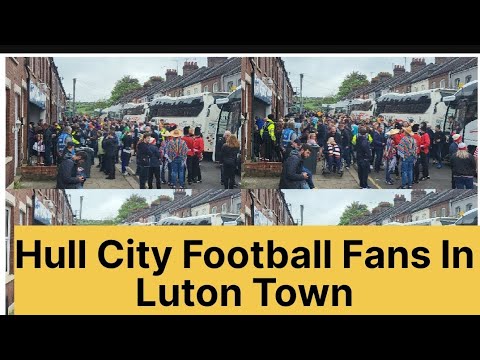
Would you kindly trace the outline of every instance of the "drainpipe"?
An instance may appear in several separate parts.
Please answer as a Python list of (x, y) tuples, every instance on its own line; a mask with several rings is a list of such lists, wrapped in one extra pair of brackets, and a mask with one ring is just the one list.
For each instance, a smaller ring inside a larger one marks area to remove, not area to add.
[[(254, 90), (255, 76), (255, 65), (253, 62), (253, 58), (251, 57), (250, 56), (249, 60), (252, 67), (251, 78), (251, 103), (250, 101), (251, 108), (250, 117), (249, 117), (251, 121), (253, 120), (253, 108), (254, 94), (255, 88)], [(251, 122), (250, 127), (251, 125), (251, 150), (250, 148), (251, 154), (251, 160), (255, 159), (254, 158), (254, 147), (255, 131), (254, 124), (255, 123)], [(247, 120), (248, 122), (248, 118), (247, 116)]]
[(249, 190), (248, 189), (251, 200), (251, 204), (250, 209), (251, 213), (252, 225), (255, 225), (254, 216), (254, 210), (255, 208), (254, 203), (255, 203), (253, 194), (252, 190)]

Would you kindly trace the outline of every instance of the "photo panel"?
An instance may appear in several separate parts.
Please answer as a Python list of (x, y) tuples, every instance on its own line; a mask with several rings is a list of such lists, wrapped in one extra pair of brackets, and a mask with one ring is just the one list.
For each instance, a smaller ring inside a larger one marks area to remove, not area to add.
[(307, 191), (288, 189), (242, 189), (242, 207), (241, 212), (242, 220), (246, 225), (267, 226), (283, 225), (298, 226), (345, 226), (349, 225), (364, 226), (441, 226), (478, 225), (477, 209), (478, 205), (478, 197), (476, 189), (463, 190), (457, 189), (444, 190), (440, 189), (399, 189), (371, 191), (348, 189), (316, 190)]
[(328, 55), (265, 57), (246, 57), (242, 59), (243, 112), (245, 119), (242, 153), (243, 168), (241, 189), (391, 189), (477, 189), (478, 58), (461, 56), (439, 57), (396, 57), (357, 54), (353, 55)]
[(15, 227), (24, 225), (47, 226), (178, 226), (235, 226), (244, 225), (241, 213), (242, 204), (241, 191), (237, 189), (210, 189), (206, 190), (190, 189), (170, 189), (148, 190), (133, 189), (127, 190), (105, 189), (6, 189), (6, 239), (6, 314), (14, 314), (14, 280), (15, 266), (14, 251)]
[(241, 170), (241, 61), (241, 57), (141, 57), (137, 55), (125, 56), (63, 56), (49, 57), (6, 57), (6, 121), (7, 127), (6, 188), (11, 189), (199, 189), (234, 189), (239, 187)]

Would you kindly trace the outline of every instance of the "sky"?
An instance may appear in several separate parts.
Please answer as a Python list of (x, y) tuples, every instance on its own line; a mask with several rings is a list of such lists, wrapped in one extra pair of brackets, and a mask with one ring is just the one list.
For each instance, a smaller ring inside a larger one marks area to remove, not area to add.
[(183, 75), (182, 68), (185, 61), (196, 61), (199, 67), (207, 66), (207, 58), (195, 57), (136, 57), (132, 56), (124, 57), (59, 57), (54, 57), (55, 64), (57, 65), (60, 77), (63, 77), (62, 83), (67, 94), (73, 94), (73, 79), (76, 78), (76, 92), (75, 96), (76, 100), (81, 102), (85, 101), (89, 102), (109, 98), (116, 81), (127, 75), (138, 79), (141, 85), (151, 77), (160, 75), (164, 78), (167, 69), (178, 69), (178, 74)]
[[(132, 194), (136, 194), (146, 198), (149, 204), (163, 194), (173, 197), (173, 189), (145, 190), (136, 189), (128, 190), (84, 189), (82, 190), (66, 190), (67, 195), (71, 195), (71, 204), (73, 212), (79, 214), (80, 206), (80, 196), (83, 196), (82, 209), (82, 219), (95, 220), (113, 219), (118, 214), (118, 210), (126, 199), (130, 197)], [(187, 189), (186, 191), (187, 195), (191, 195), (191, 190)]]
[[(410, 71), (410, 67), (411, 57), (371, 57), (367, 56), (361, 57), (292, 57), (284, 56), (285, 67), (289, 75), (290, 82), (294, 88), (298, 87), (297, 93), (300, 94), (300, 73), (304, 73), (302, 91), (304, 97), (322, 97), (332, 95), (337, 93), (338, 89), (345, 77), (353, 71), (357, 71), (366, 75), (368, 80), (375, 76), (380, 72), (390, 72), (393, 76), (393, 65), (404, 65), (406, 71)], [(426, 64), (435, 62), (433, 57), (424, 57)]]
[[(367, 190), (345, 189), (333, 189), (329, 190), (312, 190), (305, 192), (305, 190), (283, 190), (287, 204), (291, 204), (292, 214), (295, 221), (300, 219), (300, 205), (304, 204), (304, 225), (337, 225), (342, 214), (346, 207), (355, 201), (368, 206), (369, 210), (378, 205), (379, 202), (386, 201), (393, 204), (394, 194), (403, 194), (408, 202), (411, 198), (411, 190)], [(427, 193), (434, 190), (426, 190)]]

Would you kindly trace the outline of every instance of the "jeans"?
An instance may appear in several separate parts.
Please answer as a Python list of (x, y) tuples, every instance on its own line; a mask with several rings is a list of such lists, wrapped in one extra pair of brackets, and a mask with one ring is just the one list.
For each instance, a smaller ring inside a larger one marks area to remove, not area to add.
[(345, 165), (346, 167), (350, 167), (351, 163), (351, 148), (349, 147), (344, 147), (341, 149), (342, 157), (343, 157), (345, 161)]
[(180, 187), (184, 187), (185, 183), (184, 182), (184, 163), (182, 159), (183, 158), (177, 157), (171, 162), (172, 168), (172, 183), (175, 187), (177, 184), (177, 180), (179, 183)]
[(126, 172), (126, 168), (130, 160), (130, 158), (131, 154), (126, 152), (122, 150), (121, 155), (121, 163), (122, 173), (124, 173)]
[(473, 177), (454, 176), (455, 186), (456, 189), (473, 189)]
[(386, 182), (393, 182), (392, 178), (391, 177), (391, 173), (389, 167), (389, 160), (386, 161), (385, 170), (385, 178)]
[(402, 180), (402, 187), (408, 186), (412, 186), (413, 181), (414, 161), (415, 157), (411, 156), (402, 160), (401, 168)]
[(302, 172), (306, 172), (308, 176), (308, 178), (306, 180), (307, 184), (309, 187), (309, 189), (313, 189), (314, 187), (312, 174), (310, 170), (305, 167), (303, 167), (302, 170)]

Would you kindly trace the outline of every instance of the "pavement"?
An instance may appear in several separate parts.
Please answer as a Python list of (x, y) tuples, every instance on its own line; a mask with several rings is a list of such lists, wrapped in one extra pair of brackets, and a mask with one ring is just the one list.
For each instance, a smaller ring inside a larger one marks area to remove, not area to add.
[[(135, 173), (136, 165), (134, 156), (127, 168), (128, 175), (122, 175), (121, 170), (121, 163), (115, 165), (116, 171), (114, 180), (107, 180), (105, 174), (97, 168), (98, 160), (92, 167), (90, 171), (90, 177), (84, 182), (84, 189), (139, 189), (139, 180)], [(220, 164), (210, 161), (202, 161), (200, 165), (202, 174), (202, 183), (191, 184), (191, 185), (186, 184), (186, 188), (195, 189), (220, 189), (224, 188), (220, 181)], [(17, 181), (17, 188), (32, 189), (48, 189), (56, 187), (56, 180), (50, 180), (48, 181)], [(236, 176), (236, 183), (240, 184), (240, 176)], [(167, 184), (162, 184), (162, 188), (168, 188)]]
[[(313, 177), (313, 182), (316, 189), (359, 189), (359, 182), (356, 165), (352, 165), (349, 170), (345, 169), (342, 178), (335, 174), (321, 175), (321, 163), (317, 163), (317, 170)], [(451, 189), (451, 169), (447, 163), (441, 169), (437, 169), (435, 165), (430, 164), (429, 169), (429, 174), (431, 179), (423, 181), (413, 185), (413, 188), (422, 189), (436, 189), (440, 190)], [(279, 177), (250, 177), (242, 176), (241, 188), (264, 188), (273, 189), (278, 187), (280, 181)], [(384, 169), (377, 173), (371, 169), (368, 180), (369, 186), (373, 189), (397, 189), (401, 184), (401, 178), (397, 179), (392, 175), (394, 181), (394, 185), (389, 185), (385, 183), (385, 174)], [(475, 188), (477, 188), (477, 182), (475, 179)], [(420, 177), (422, 176), (420, 171)]]

